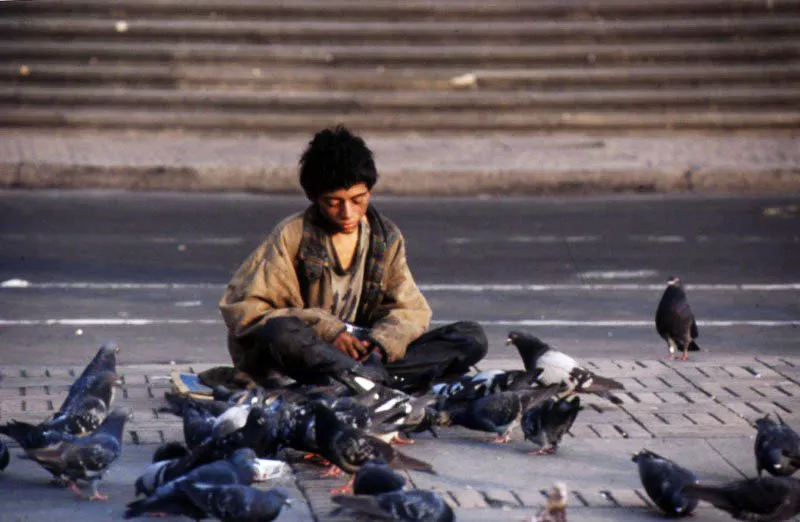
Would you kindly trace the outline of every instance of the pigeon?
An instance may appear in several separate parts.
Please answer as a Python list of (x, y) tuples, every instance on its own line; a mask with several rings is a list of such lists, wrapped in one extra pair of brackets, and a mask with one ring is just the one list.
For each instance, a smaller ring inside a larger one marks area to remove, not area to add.
[(641, 482), (648, 496), (665, 514), (674, 517), (682, 517), (689, 516), (697, 506), (698, 502), (695, 498), (688, 497), (682, 490), (686, 485), (699, 483), (697, 477), (690, 471), (663, 457), (645, 449), (633, 456), (632, 461), (637, 463)]
[(312, 406), (316, 422), (315, 430), (316, 444), (319, 450), (319, 454), (341, 470), (352, 475), (367, 461), (374, 458), (382, 458), (395, 468), (406, 468), (435, 474), (431, 465), (413, 458), (396, 450), (389, 444), (366, 433), (345, 424), (323, 403), (315, 402)]
[(183, 434), (186, 445), (190, 450), (195, 448), (207, 439), (212, 436), (217, 418), (206, 410), (189, 405), (187, 405), (183, 412)]
[(613, 390), (624, 390), (624, 385), (612, 379), (600, 376), (589, 370), (580, 366), (577, 361), (568, 355), (553, 348), (539, 339), (532, 335), (516, 331), (510, 331), (506, 344), (512, 344), (517, 348), (527, 372), (539, 372), (538, 380), (539, 384), (544, 386), (555, 384), (566, 383), (566, 392), (592, 393), (605, 398), (615, 404), (623, 403), (619, 398), (609, 392)]
[(120, 456), (122, 449), (122, 433), (129, 414), (121, 410), (116, 410), (111, 412), (95, 431), (82, 437), (64, 434), (60, 435), (61, 439), (46, 446), (26, 450), (26, 458), (33, 460), (56, 477), (63, 477), (71, 491), (78, 496), (83, 495), (75, 482), (80, 479), (89, 481), (92, 488), (91, 500), (104, 500), (109, 497), (98, 493), (97, 484), (107, 470)]
[(535, 516), (531, 518), (531, 522), (566, 522), (566, 512), (567, 490), (566, 485), (561, 482), (555, 482), (547, 494), (547, 499), (545, 507), (538, 512)]
[(789, 477), (766, 477), (752, 478), (716, 485), (690, 484), (684, 487), (684, 494), (688, 497), (709, 502), (718, 508), (731, 514), (734, 518), (756, 522), (777, 522), (791, 519), (800, 513), (800, 480)]
[(277, 519), (285, 505), (290, 505), (287, 491), (282, 488), (276, 488), (266, 491), (243, 485), (219, 485), (196, 482), (184, 481), (178, 487), (182, 493), (198, 510), (203, 512), (205, 516), (210, 516), (225, 522), (267, 522)]
[(275, 412), (259, 407), (251, 407), (245, 425), (241, 428), (220, 438), (212, 436), (193, 449), (191, 455), (197, 465), (227, 458), (240, 448), (252, 448), (258, 457), (265, 458), (273, 458), (281, 446), (281, 441), (278, 437), (280, 430), (287, 428), (279, 423), (275, 416)]
[(128, 503), (125, 515), (126, 520), (147, 513), (160, 513), (176, 515), (184, 515), (197, 519), (203, 518), (204, 511), (188, 501), (179, 485), (185, 482), (201, 482), (218, 485), (228, 485), (233, 484), (250, 485), (256, 477), (256, 454), (252, 449), (242, 448), (234, 453), (230, 459), (217, 461), (197, 467), (180, 476), (167, 480), (159, 472), (158, 463), (149, 466), (143, 475), (136, 482), (136, 494), (145, 493), (148, 497)]
[(777, 415), (779, 423), (772, 421), (767, 415), (755, 421), (757, 432), (754, 447), (758, 477), (765, 470), (775, 476), (789, 476), (796, 472), (800, 464), (800, 436)]
[(699, 351), (700, 349), (695, 340), (699, 335), (694, 315), (688, 303), (684, 290), (678, 277), (670, 277), (655, 314), (655, 323), (658, 334), (667, 342), (669, 349), (668, 359), (673, 359), (677, 350), (683, 351), (682, 360), (688, 360), (688, 351)]
[(536, 386), (539, 372), (530, 373), (522, 370), (488, 370), (472, 375), (467, 375), (449, 383), (443, 383), (433, 386), (433, 392), (436, 397), (447, 400), (452, 399), (457, 401), (462, 400), (473, 400), (489, 394), (506, 391), (517, 391)]
[(475, 430), (495, 433), (497, 437), (493, 442), (500, 443), (507, 442), (510, 438), (512, 431), (519, 421), (524, 411), (529, 408), (548, 399), (562, 389), (561, 385), (556, 384), (548, 386), (519, 392), (502, 392), (484, 396), (473, 401), (448, 405), (442, 412), (442, 422), (446, 425), (456, 425)]
[(539, 445), (540, 449), (531, 453), (539, 455), (552, 454), (557, 452), (558, 446), (564, 435), (569, 431), (582, 407), (580, 405), (580, 399), (576, 394), (558, 399), (550, 398), (540, 404), (527, 409), (522, 415), (521, 426), (525, 439)]
[(115, 396), (115, 390), (123, 384), (115, 372), (104, 370), (87, 376), (79, 391), (74, 396), (70, 397), (78, 381), (72, 385), (64, 406), (53, 416), (43, 423), (47, 428), (79, 436), (94, 431), (108, 415)]
[(0, 471), (5, 470), (8, 466), (10, 462), (10, 454), (7, 445), (0, 439)]
[(212, 426), (211, 436), (218, 439), (226, 436), (244, 427), (247, 421), (252, 405), (245, 403), (246, 404), (235, 405), (229, 408), (215, 419)]
[(377, 495), (383, 493), (402, 490), (406, 485), (407, 481), (404, 477), (392, 469), (386, 461), (379, 458), (367, 460), (356, 472), (353, 481), (353, 495)]
[[(113, 400), (114, 387), (104, 386), (102, 380), (98, 377), (103, 374), (116, 374), (116, 355), (121, 350), (115, 342), (107, 342), (101, 346), (93, 359), (89, 362), (80, 375), (72, 384), (65, 399), (59, 409), (51, 418), (53, 422), (62, 417), (71, 416), (78, 412), (90, 409), (95, 402), (90, 399), (96, 399), (105, 405), (105, 415)], [(105, 417), (104, 414), (94, 426), (87, 426), (83, 432), (78, 434), (87, 433), (96, 429)]]
[(409, 438), (409, 434), (430, 431), (434, 437), (439, 437), (434, 429), (438, 415), (433, 407), (437, 399), (432, 395), (423, 395), (416, 397), (410, 397), (408, 401), (396, 405), (389, 410), (381, 411), (379, 407), (373, 414), (373, 422), (368, 432), (375, 434), (381, 439), (400, 444), (411, 444), (415, 442)]
[(433, 522), (455, 522), (455, 516), (450, 506), (435, 492), (423, 490), (410, 490), (408, 491), (395, 491), (374, 495), (334, 495), (331, 500), (339, 505), (341, 509), (347, 509), (361, 515), (369, 516), (371, 520)]
[(107, 416), (113, 395), (113, 389), (121, 384), (114, 373), (104, 371), (88, 380), (90, 388), (84, 388), (83, 398), (79, 401), (73, 401), (70, 408), (61, 412), (39, 424), (35, 425), (20, 421), (13, 420), (0, 427), (0, 433), (10, 437), (19, 443), (21, 447), (27, 451), (44, 447), (51, 443), (61, 440), (61, 435), (71, 435), (80, 436), (95, 430)]
[(184, 443), (177, 441), (171, 441), (163, 444), (155, 450), (152, 459), (152, 463), (185, 457), (189, 455), (190, 451)]

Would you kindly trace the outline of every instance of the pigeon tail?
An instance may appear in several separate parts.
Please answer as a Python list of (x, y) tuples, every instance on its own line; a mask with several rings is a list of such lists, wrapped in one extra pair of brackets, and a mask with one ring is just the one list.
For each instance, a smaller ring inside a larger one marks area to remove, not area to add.
[(692, 340), (689, 345), (688, 347), (688, 351), (699, 351), (701, 350), (698, 344), (693, 340)]
[(592, 392), (603, 392), (613, 390), (623, 390), (625, 389), (623, 384), (613, 379), (593, 374), (590, 379), (591, 383), (587, 386), (579, 388), (579, 391)]
[(598, 396), (607, 400), (616, 405), (620, 405), (625, 404), (623, 400), (615, 395), (609, 392), (595, 392), (594, 394)]
[(0, 440), (0, 472), (6, 469), (10, 462), (10, 454), (8, 449), (6, 445)]
[(5, 425), (0, 426), (0, 434), (3, 434), (13, 439), (25, 450), (44, 446), (46, 442), (42, 432), (39, 426), (19, 421), (13, 420)]
[(731, 501), (729, 497), (730, 492), (722, 490), (717, 486), (694, 484), (688, 484), (681, 490), (685, 495), (691, 498), (708, 502), (718, 508), (729, 512), (738, 509)]
[(395, 457), (392, 463), (392, 466), (404, 469), (408, 469), (427, 473), (433, 475), (438, 475), (430, 463), (419, 460), (399, 451), (395, 451)]

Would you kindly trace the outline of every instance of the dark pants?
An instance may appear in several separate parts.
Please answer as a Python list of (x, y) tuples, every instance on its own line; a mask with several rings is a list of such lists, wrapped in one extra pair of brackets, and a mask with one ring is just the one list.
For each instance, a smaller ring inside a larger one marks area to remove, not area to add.
[[(338, 350), (331, 344), (319, 338), (311, 327), (297, 317), (282, 317), (269, 320), (251, 339), (251, 345), (240, 369), (248, 373), (259, 382), (282, 374), (302, 383), (321, 383), (348, 370), (370, 377), (369, 369)], [(466, 372), (487, 354), (488, 342), (481, 326), (474, 322), (464, 321), (450, 324), (428, 331), (408, 345), (404, 358), (384, 365), (392, 379), (392, 386), (413, 388), (413, 384), (421, 377), (431, 381), (445, 380), (459, 376)]]

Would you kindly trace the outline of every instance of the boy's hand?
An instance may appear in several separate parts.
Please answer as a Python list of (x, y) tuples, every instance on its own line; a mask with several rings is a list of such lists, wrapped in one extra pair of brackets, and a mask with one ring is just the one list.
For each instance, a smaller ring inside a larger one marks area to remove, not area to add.
[(371, 343), (366, 340), (361, 340), (347, 332), (341, 332), (333, 342), (334, 347), (335, 347), (343, 353), (357, 360), (367, 354)]

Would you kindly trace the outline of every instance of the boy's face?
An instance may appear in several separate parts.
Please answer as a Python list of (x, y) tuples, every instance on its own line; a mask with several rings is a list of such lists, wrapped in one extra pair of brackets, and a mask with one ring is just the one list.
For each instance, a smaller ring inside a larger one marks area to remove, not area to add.
[(357, 232), (360, 221), (365, 214), (369, 204), (370, 192), (365, 183), (359, 183), (348, 188), (339, 189), (322, 195), (317, 198), (318, 207), (323, 215), (334, 228), (337, 233), (352, 234)]

